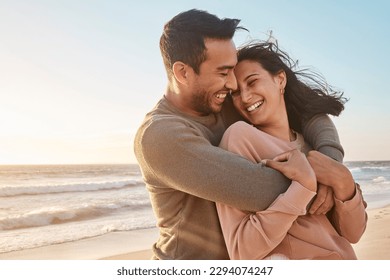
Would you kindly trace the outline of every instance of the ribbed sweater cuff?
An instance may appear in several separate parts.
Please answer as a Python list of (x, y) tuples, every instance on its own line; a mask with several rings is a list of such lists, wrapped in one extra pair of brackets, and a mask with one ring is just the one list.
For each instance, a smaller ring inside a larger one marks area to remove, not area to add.
[(307, 210), (307, 206), (311, 201), (316, 194), (316, 192), (311, 191), (306, 188), (296, 181), (292, 181), (291, 185), (290, 186), (287, 191), (283, 194), (285, 200), (293, 207), (297, 210), (298, 210), (298, 215), (302, 215), (306, 214)]
[(351, 199), (346, 201), (342, 201), (338, 199), (334, 196), (335, 206), (336, 207), (340, 209), (347, 210), (351, 210), (361, 205), (361, 195), (355, 184), (355, 194)]

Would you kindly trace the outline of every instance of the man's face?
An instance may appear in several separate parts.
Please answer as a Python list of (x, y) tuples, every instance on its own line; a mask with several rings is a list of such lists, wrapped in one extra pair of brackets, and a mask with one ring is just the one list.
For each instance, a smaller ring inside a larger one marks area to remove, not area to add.
[(195, 115), (202, 116), (212, 113), (218, 113), (222, 110), (222, 105), (226, 97), (230, 90), (235, 90), (237, 86), (235, 75), (233, 70), (237, 62), (236, 49), (232, 40), (205, 39), (206, 53), (206, 59), (200, 66), (199, 74), (194, 73), (189, 83), (190, 99), (189, 105), (192, 111)]

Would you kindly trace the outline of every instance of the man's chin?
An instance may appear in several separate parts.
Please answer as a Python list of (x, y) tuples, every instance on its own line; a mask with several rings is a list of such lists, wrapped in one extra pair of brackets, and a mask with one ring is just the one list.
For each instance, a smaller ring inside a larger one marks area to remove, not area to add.
[(217, 104), (213, 103), (215, 104), (208, 104), (210, 105), (199, 110), (198, 111), (203, 113), (203, 115), (217, 114), (221, 112), (222, 110), (222, 104)]
[(215, 114), (220, 113), (222, 109), (223, 104), (219, 104), (221, 105), (216, 105), (212, 107), (212, 112)]

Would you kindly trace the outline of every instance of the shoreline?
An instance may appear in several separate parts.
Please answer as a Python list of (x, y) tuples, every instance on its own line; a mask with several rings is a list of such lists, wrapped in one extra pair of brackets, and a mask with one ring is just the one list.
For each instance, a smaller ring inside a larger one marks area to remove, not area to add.
[(147, 229), (139, 229), (130, 231), (112, 232), (102, 235), (79, 240), (22, 250), (0, 253), (0, 260), (87, 260), (114, 259), (130, 252), (135, 259), (150, 259), (152, 255), (151, 250), (152, 245), (158, 238), (158, 228), (149, 228)]
[[(35, 248), (9, 252), (0, 254), (0, 260), (150, 260), (152, 255), (151, 249), (158, 236), (158, 228), (149, 228), (130, 231), (117, 232), (113, 232), (100, 236), (74, 241)], [(357, 244), (353, 244), (354, 249), (359, 260), (390, 260), (390, 205), (385, 207), (372, 209), (367, 210), (368, 216), (368, 222), (366, 231), (361, 239)]]
[(353, 244), (353, 247), (359, 260), (390, 260), (390, 205), (380, 208), (376, 208), (367, 210), (368, 216), (368, 221), (366, 230), (361, 239), (357, 244)]

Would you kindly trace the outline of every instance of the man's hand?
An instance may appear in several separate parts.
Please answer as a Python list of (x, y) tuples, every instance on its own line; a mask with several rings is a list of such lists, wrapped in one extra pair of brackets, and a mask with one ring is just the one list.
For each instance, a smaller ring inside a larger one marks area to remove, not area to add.
[(309, 213), (312, 214), (318, 215), (325, 214), (334, 206), (334, 201), (333, 192), (332, 188), (329, 187), (322, 184), (318, 184), (317, 194), (315, 197), (313, 202), (311, 206), (310, 205)]
[(318, 183), (328, 186), (332, 188), (336, 198), (342, 201), (345, 201), (350, 199), (354, 196), (355, 192), (355, 183), (351, 173), (346, 166), (316, 151), (309, 151), (307, 158), (316, 175)]

